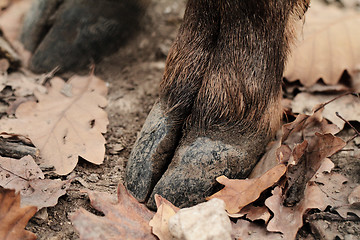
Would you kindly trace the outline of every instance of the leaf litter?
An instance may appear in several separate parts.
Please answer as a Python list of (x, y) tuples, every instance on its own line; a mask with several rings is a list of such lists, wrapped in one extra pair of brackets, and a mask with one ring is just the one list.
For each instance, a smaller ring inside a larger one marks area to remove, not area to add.
[(145, 205), (141, 204), (133, 197), (128, 193), (124, 186), (120, 184), (118, 188), (118, 192), (116, 201), (110, 194), (97, 192), (87, 191), (93, 207), (102, 212), (106, 216), (97, 216), (88, 212), (82, 208), (78, 210), (71, 216), (71, 220), (74, 226), (80, 234), (81, 239), (93, 240), (102, 239), (118, 239), (120, 235), (122, 239), (140, 240), (150, 239), (154, 240), (157, 239), (151, 232), (151, 228), (149, 225), (149, 221), (153, 218), (154, 213), (147, 209)]
[(107, 114), (103, 109), (107, 104), (105, 97), (107, 93), (107, 88), (104, 82), (93, 75), (85, 77), (77, 76), (72, 77), (66, 83), (60, 78), (56, 77), (50, 80), (51, 86), (46, 93), (34, 92), (37, 102), (31, 101), (20, 104), (15, 113), (16, 119), (4, 119), (0, 120), (0, 132), (23, 135), (29, 138), (36, 147), (40, 150), (41, 162), (49, 166), (54, 166), (56, 174), (65, 175), (71, 172), (75, 167), (78, 161), (79, 156), (95, 164), (102, 164), (105, 153), (105, 140), (102, 134), (106, 132), (106, 128), (108, 124)]
[(360, 62), (360, 14), (353, 10), (344, 10), (331, 6), (327, 7), (316, 1), (312, 1), (311, 6), (306, 14), (306, 18), (304, 24), (298, 27), (302, 28), (298, 37), (299, 41), (293, 48), (287, 63), (286, 70), (284, 75), (286, 79), (292, 82), (298, 79), (304, 86), (309, 87), (315, 84), (321, 78), (327, 85), (333, 85), (337, 83), (345, 70), (353, 77), (358, 70)]
[[(329, 125), (325, 120), (318, 121), (319, 117), (314, 117), (316, 123), (315, 126), (310, 126), (313, 124), (308, 119), (312, 117), (302, 115), (299, 116), (295, 125), (289, 127), (288, 129), (284, 128), (285, 132), (282, 141), (278, 141), (274, 143), (270, 149), (273, 151), (266, 154), (268, 155), (267, 159), (272, 159), (272, 166), (273, 167), (280, 163), (296, 163), (300, 162), (301, 157), (305, 155), (311, 156), (311, 151), (307, 151), (309, 144), (311, 147), (311, 142), (318, 143), (322, 139), (321, 136), (325, 136), (327, 134), (334, 134), (338, 131), (333, 125)], [(85, 216), (94, 220), (94, 224), (88, 226), (82, 225), (82, 229), (87, 227), (87, 232), (81, 232), (82, 236), (87, 236), (83, 239), (98, 239), (90, 237), (99, 236), (95, 234), (104, 234), (110, 233), (113, 229), (111, 224), (113, 224), (112, 221), (102, 221), (108, 216), (112, 215), (114, 209), (108, 206), (117, 204), (109, 204), (112, 202), (111, 198), (99, 193), (89, 193), (90, 197), (94, 199), (93, 204), (96, 208), (104, 212), (106, 216), (105, 217), (101, 217), (99, 222), (99, 217), (89, 215), (83, 211), (83, 217)], [(279, 186), (273, 190), (276, 193), (274, 195), (278, 203), (277, 207), (282, 207), (286, 211), (290, 209), (298, 209), (292, 213), (293, 217), (301, 215), (308, 211), (308, 209), (312, 207), (311, 201), (307, 197), (307, 192), (310, 185), (317, 194), (316, 185), (310, 181), (311, 184), (306, 186), (305, 197), (301, 199), (299, 203), (292, 207), (288, 207), (283, 205), (284, 195), (283, 191), (276, 192), (275, 189), (283, 190), (285, 186), (284, 182), (280, 181)], [(278, 237), (284, 238), (278, 233), (270, 233), (265, 231), (263, 226), (259, 229), (259, 225), (249, 222), (243, 219), (238, 219), (237, 223), (242, 226), (248, 226), (249, 228), (248, 232), (247, 232), (249, 236), (254, 236), (255, 233), (261, 232), (260, 237), (254, 238), (254, 239), (279, 239)], [(265, 223), (269, 219), (266, 217), (262, 217), (263, 214), (267, 215), (269, 213), (264, 206), (255, 206), (250, 204), (243, 208), (243, 214), (245, 213), (246, 217), (251, 220), (258, 219), (262, 219)], [(320, 171), (319, 171), (314, 175), (319, 177), (317, 178), (328, 176), (322, 172), (329, 171), (331, 163), (327, 157), (319, 160), (323, 164), (319, 167)], [(282, 230), (284, 235), (289, 236), (295, 236), (298, 229), (302, 222), (298, 221), (298, 226), (287, 229)], [(61, 94), (67, 97), (73, 97), (72, 87), (64, 84), (65, 87), (61, 88), (63, 90)], [(126, 198), (132, 198), (125, 194), (121, 194), (120, 195), (121, 190), (124, 193), (124, 191), (120, 189), (122, 187), (119, 187), (119, 203), (122, 198), (124, 203)], [(358, 203), (356, 201), (351, 203), (349, 199), (353, 199), (356, 194), (355, 190), (351, 192), (352, 195), (347, 197), (348, 204), (353, 205)], [(262, 173), (258, 173), (257, 177), (259, 178), (268, 170), (272, 168), (270, 167), (262, 167), (261, 169)], [(343, 69), (336, 69), (334, 70), (336, 74), (342, 73), (345, 69), (349, 70), (347, 66), (343, 67)], [(97, 229), (99, 224), (105, 232), (94, 233), (93, 229)], [(279, 213), (275, 214), (276, 210), (275, 206), (273, 211), (272, 209), (273, 216), (272, 220), (281, 217), (277, 215), (281, 214)], [(304, 80), (300, 79), (302, 83), (307, 86), (311, 84), (313, 80)], [(322, 203), (316, 204), (314, 200), (314, 208), (324, 209)], [(145, 221), (149, 221), (153, 213), (149, 213), (151, 214), (146, 214)], [(145, 225), (140, 218), (134, 221), (137, 227), (142, 225), (138, 225), (138, 221)], [(29, 110), (22, 112), (16, 115), (22, 116), (28, 114)], [(324, 77), (325, 79), (329, 79), (330, 82), (335, 82), (339, 79), (335, 80), (331, 78)], [(308, 145), (301, 149), (301, 144), (305, 142), (306, 141)], [(339, 210), (343, 207), (341, 203), (339, 203), (336, 209)], [(160, 221), (160, 229), (164, 230), (164, 226), (161, 225), (162, 221)], [(153, 228), (159, 227), (159, 223), (156, 223)], [(109, 234), (111, 235), (106, 235), (110, 240), (113, 235)], [(321, 135), (315, 134), (319, 129), (322, 131), (319, 131)], [(137, 209), (139, 207), (134, 203), (134, 209)], [(322, 158), (324, 154), (320, 154), (318, 158)], [(44, 97), (41, 101), (41, 96), (38, 102), (44, 101)], [(330, 191), (327, 186), (324, 191)], [(125, 219), (131, 215), (127, 213)], [(153, 235), (151, 235), (150, 239), (155, 239)], [(306, 73), (309, 70), (300, 70)], [(329, 148), (326, 142), (325, 149)], [(144, 227), (147, 233), (149, 228)], [(38, 93), (36, 93), (37, 97), (42, 95)], [(272, 224), (279, 228), (275, 222), (275, 225), (272, 221)], [(326, 167), (324, 167), (324, 163), (328, 163)], [(95, 126), (93, 121), (90, 125)], [(327, 182), (322, 183), (325, 187)], [(49, 93), (42, 93), (43, 95), (47, 95)], [(120, 212), (122, 211), (127, 212), (123, 208)], [(341, 143), (340, 145), (334, 147), (336, 148), (340, 147)], [(321, 183), (319, 179), (317, 185)], [(252, 232), (251, 228), (256, 230)], [(315, 162), (319, 165), (318, 160)], [(119, 216), (123, 216), (121, 212)], [(24, 107), (19, 106), (20, 109)], [(244, 238), (245, 239), (252, 239), (250, 238)], [(314, 73), (313, 76), (317, 76)], [(341, 199), (345, 199), (343, 196)], [(272, 201), (270, 200), (270, 206)], [(259, 209), (263, 209), (260, 212)], [(275, 184), (274, 182), (271, 186)], [(114, 208), (119, 208), (118, 206)], [(119, 219), (114, 220), (118, 221)], [(331, 137), (331, 135), (327, 135)], [(314, 154), (313, 150), (312, 154)], [(347, 211), (345, 215), (348, 213)]]
[(35, 240), (37, 235), (24, 229), (31, 217), (35, 214), (37, 210), (35, 206), (30, 206), (20, 207), (20, 195), (16, 194), (14, 190), (5, 189), (0, 187), (0, 222), (1, 220), (0, 229), (0, 239), (5, 240)]
[(65, 194), (70, 185), (71, 180), (65, 181), (58, 179), (44, 179), (45, 177), (42, 171), (31, 156), (27, 156), (20, 159), (15, 159), (0, 157), (0, 186), (9, 189), (13, 189), (20, 193), (21, 197), (21, 206), (36, 206), (38, 210), (39, 210), (45, 207), (56, 206), (59, 197)]

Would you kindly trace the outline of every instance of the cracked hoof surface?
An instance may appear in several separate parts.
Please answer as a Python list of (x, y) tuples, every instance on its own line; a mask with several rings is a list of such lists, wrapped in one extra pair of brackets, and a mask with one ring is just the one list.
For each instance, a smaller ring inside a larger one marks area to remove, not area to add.
[[(254, 137), (237, 135), (235, 131), (224, 132), (210, 131), (201, 134), (195, 129), (191, 129), (182, 134), (181, 130), (182, 126), (173, 124), (170, 118), (164, 113), (161, 104), (157, 103), (150, 113), (136, 142), (128, 162), (125, 182), (126, 186), (139, 201), (146, 203), (149, 208), (156, 209), (154, 195), (158, 194), (164, 197), (178, 207), (188, 207), (204, 201), (209, 196), (221, 186), (215, 181), (216, 177), (224, 175), (230, 178), (243, 178), (248, 175), (256, 163), (258, 158), (262, 154), (266, 139), (260, 136)], [(223, 141), (223, 139), (233, 139), (232, 143)]]

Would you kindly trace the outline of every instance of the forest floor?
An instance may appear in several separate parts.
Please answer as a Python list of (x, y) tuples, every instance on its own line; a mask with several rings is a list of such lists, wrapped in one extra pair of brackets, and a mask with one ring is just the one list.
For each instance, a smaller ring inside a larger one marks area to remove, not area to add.
[[(119, 182), (123, 181), (126, 163), (137, 136), (147, 116), (158, 96), (160, 83), (165, 66), (166, 55), (177, 34), (184, 11), (185, 1), (157, 0), (152, 3), (145, 17), (143, 28), (139, 32), (127, 45), (114, 54), (106, 58), (95, 66), (95, 75), (107, 82), (109, 87), (107, 112), (110, 122), (106, 135), (106, 153), (104, 163), (100, 165), (95, 165), (81, 159), (74, 171), (76, 178), (72, 183), (66, 195), (60, 197), (57, 206), (45, 208), (38, 212), (29, 222), (26, 229), (35, 233), (40, 240), (79, 239), (79, 235), (73, 226), (69, 217), (74, 212), (81, 207), (97, 215), (103, 215), (91, 207), (89, 199), (86, 194), (80, 191), (84, 188), (101, 192), (115, 194)], [(334, 171), (342, 174), (358, 184), (360, 183), (360, 162), (358, 157), (354, 156), (353, 151), (342, 151), (330, 158), (335, 164)], [(335, 229), (339, 232), (338, 239), (351, 240), (360, 238), (360, 221), (342, 221), (324, 220), (324, 224), (328, 224), (330, 228)], [(297, 239), (313, 239), (309, 225), (305, 224), (298, 234)], [(351, 128), (347, 127), (337, 135), (345, 140), (352, 137), (355, 133)], [(360, 141), (353, 141), (346, 147), (359, 150)], [(63, 77), (70, 77), (73, 73), (67, 73)], [(79, 74), (89, 73), (84, 71)], [(296, 97), (293, 93), (291, 97)]]

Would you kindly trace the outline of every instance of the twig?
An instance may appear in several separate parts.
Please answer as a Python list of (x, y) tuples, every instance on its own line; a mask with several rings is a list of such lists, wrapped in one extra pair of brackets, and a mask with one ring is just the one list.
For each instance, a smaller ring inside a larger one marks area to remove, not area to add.
[(25, 156), (30, 155), (34, 158), (40, 157), (39, 156), (39, 152), (36, 148), (29, 146), (16, 142), (9, 142), (1, 138), (0, 139), (0, 155), (4, 157), (9, 157), (17, 159), (19, 159)]
[(343, 218), (340, 216), (336, 214), (325, 212), (319, 212), (321, 213), (316, 213), (308, 215), (307, 214), (306, 220), (309, 221), (323, 220), (332, 221), (342, 222), (345, 221), (356, 221), (356, 222), (360, 221), (360, 218), (356, 216), (350, 215), (349, 215), (345, 218)]
[[(320, 106), (314, 110), (313, 114), (324, 108), (325, 106), (337, 100), (338, 99), (348, 95), (353, 95), (357, 97), (359, 97), (360, 96), (356, 93), (352, 92), (347, 92), (334, 98), (330, 100), (329, 101), (322, 104), (320, 104)], [(290, 129), (289, 134), (298, 126), (307, 120), (310, 116), (305, 117), (302, 121), (301, 121)]]
[(359, 137), (360, 136), (360, 132), (348, 121), (341, 116), (338, 112), (336, 112), (336, 116), (338, 117), (351, 127), (356, 133), (354, 136), (349, 139), (346, 143), (347, 144), (357, 137)]

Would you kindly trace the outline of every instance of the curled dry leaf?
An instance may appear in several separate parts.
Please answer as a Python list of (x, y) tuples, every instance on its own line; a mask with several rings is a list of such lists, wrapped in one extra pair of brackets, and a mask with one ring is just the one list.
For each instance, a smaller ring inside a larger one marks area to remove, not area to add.
[[(287, 174), (288, 180), (288, 188), (286, 192), (287, 197), (286, 202), (287, 204), (292, 205), (300, 201), (302, 198), (306, 185), (315, 174), (318, 170), (326, 158), (332, 155), (344, 147), (346, 144), (342, 139), (332, 135), (333, 134), (323, 134), (316, 132), (313, 137), (309, 140), (309, 144), (306, 148), (300, 147), (302, 148), (295, 147), (293, 153), (295, 154), (299, 154), (298, 159), (300, 155), (301, 157), (298, 164), (289, 166)], [(295, 152), (299, 149), (298, 153)]]
[(283, 125), (280, 133), (278, 134), (277, 141), (271, 143), (266, 152), (262, 158), (255, 167), (249, 177), (250, 178), (255, 178), (260, 176), (273, 167), (280, 163), (286, 163), (290, 161), (295, 147), (300, 144), (305, 140), (308, 142), (309, 146), (313, 146), (317, 138), (316, 137), (315, 133), (318, 132), (322, 134), (337, 134), (340, 130), (336, 125), (327, 123), (327, 120), (323, 119), (322, 114), (323, 108), (316, 107), (317, 111), (316, 111), (311, 115), (300, 114), (293, 122)]
[(44, 175), (39, 167), (31, 156), (27, 156), (20, 159), (15, 159), (0, 157), (0, 186), (10, 189), (14, 189), (21, 194), (21, 206), (27, 206), (25, 205), (35, 206), (39, 209), (56, 205), (59, 197), (65, 194), (70, 185), (70, 181), (62, 181), (59, 179), (51, 180), (53, 179), (44, 179)]
[(92, 206), (98, 210), (104, 213), (105, 217), (97, 216), (81, 208), (74, 213), (71, 217), (71, 220), (74, 226), (80, 234), (81, 239), (93, 240), (104, 239), (102, 240), (118, 239), (141, 240), (149, 239), (154, 240), (158, 239), (151, 233), (149, 222), (153, 217), (154, 213), (147, 209), (144, 205), (139, 203), (136, 199), (129, 194), (123, 185), (119, 185), (118, 190), (118, 200), (114, 202), (112, 196), (106, 193), (88, 191), (88, 193)]
[(105, 140), (102, 134), (106, 132), (106, 128), (108, 124), (107, 114), (102, 108), (106, 106), (107, 102), (105, 98), (107, 91), (106, 84), (100, 79), (92, 75), (86, 77), (74, 76), (66, 83), (61, 79), (56, 77), (51, 80), (51, 86), (46, 94), (35, 92), (38, 102), (26, 102), (20, 105), (16, 111), (16, 119), (4, 119), (0, 121), (0, 132), (13, 133), (23, 135), (31, 139), (33, 143), (40, 151), (41, 161), (46, 165), (55, 167), (57, 173), (61, 175), (65, 175), (71, 172), (75, 167), (78, 161), (79, 156), (95, 164), (102, 164), (105, 152)]
[(228, 213), (228, 216), (232, 218), (240, 218), (244, 216), (246, 216), (246, 218), (252, 221), (258, 220), (262, 220), (266, 223), (268, 222), (271, 216), (271, 215), (267, 207), (263, 206), (254, 206), (253, 204), (249, 204), (243, 208), (242, 209), (239, 213), (231, 214)]
[[(328, 104), (323, 111), (323, 117), (329, 120), (336, 125), (341, 129), (343, 129), (345, 122), (335, 115), (336, 111), (344, 118), (349, 121), (360, 121), (360, 98), (352, 95), (347, 95), (336, 100)], [(308, 114), (311, 110), (313, 106), (329, 101), (337, 97), (339, 95), (328, 94), (324, 95), (320, 94), (299, 93), (295, 98), (292, 103), (292, 108), (293, 112), (298, 113), (303, 113)]]
[(304, 198), (296, 206), (292, 207), (287, 207), (282, 204), (283, 199), (280, 187), (276, 187), (273, 191), (273, 196), (269, 197), (265, 202), (266, 206), (273, 212), (274, 216), (270, 221), (267, 226), (267, 230), (273, 232), (279, 232), (283, 233), (283, 239), (291, 240), (295, 238), (298, 231), (303, 225), (303, 215), (310, 209), (319, 208), (317, 209), (324, 210), (327, 206), (323, 199), (324, 195), (320, 189), (315, 185), (308, 185), (305, 191)]
[(238, 213), (242, 208), (258, 199), (258, 198), (263, 191), (272, 186), (285, 174), (286, 170), (286, 166), (282, 164), (279, 164), (265, 173), (265, 174), (258, 178), (252, 179), (241, 180), (235, 179), (229, 179), (224, 176), (221, 176), (216, 179), (219, 183), (225, 185), (223, 189), (209, 197), (208, 199), (217, 198), (222, 199), (225, 203), (227, 212), (230, 214)]
[(160, 196), (156, 194), (155, 197), (156, 204), (157, 208), (157, 212), (156, 213), (149, 223), (149, 224), (152, 228), (152, 230), (153, 234), (157, 236), (160, 240), (168, 240), (172, 239), (172, 236), (169, 230), (169, 226), (168, 224), (170, 217), (174, 216), (179, 210), (180, 209), (176, 207), (168, 201)]
[(15, 191), (6, 189), (0, 187), (0, 222), (1, 220), (0, 229), (0, 239), (5, 240), (35, 240), (37, 235), (24, 229), (28, 222), (31, 217), (35, 214), (37, 210), (35, 206), (20, 207), (20, 195), (15, 193)]
[(292, 50), (292, 53), (288, 61), (284, 76), (290, 81), (294, 81), (299, 79), (302, 84), (306, 86), (311, 86), (317, 82), (321, 77), (326, 84), (336, 84), (339, 80), (345, 69), (352, 75), (358, 70), (360, 59), (360, 13), (350, 10), (341, 10), (335, 7), (326, 7), (314, 1), (313, 0), (311, 7), (307, 13), (304, 26), (299, 26), (302, 30), (298, 39), (300, 40), (296, 47)]

